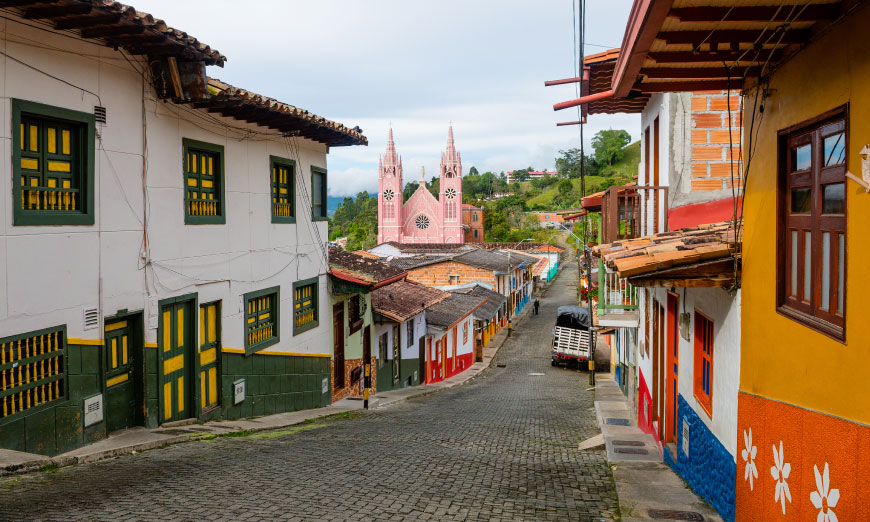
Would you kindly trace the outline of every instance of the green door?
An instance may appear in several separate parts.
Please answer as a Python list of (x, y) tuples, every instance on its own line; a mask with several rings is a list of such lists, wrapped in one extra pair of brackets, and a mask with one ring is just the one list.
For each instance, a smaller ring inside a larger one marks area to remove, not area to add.
[(162, 395), (160, 421), (168, 422), (186, 419), (193, 415), (191, 389), (191, 355), (194, 344), (193, 300), (163, 305), (161, 309), (161, 389)]
[(133, 356), (138, 351), (133, 350), (133, 339), (131, 326), (126, 319), (105, 324), (106, 382), (106, 415), (107, 431), (111, 432), (127, 428), (135, 425), (136, 411), (136, 405), (133, 374)]
[(203, 414), (218, 407), (218, 384), (219, 380), (218, 369), (218, 364), (220, 348), (220, 302), (214, 302), (200, 306), (199, 376), (200, 398), (201, 402), (200, 407)]

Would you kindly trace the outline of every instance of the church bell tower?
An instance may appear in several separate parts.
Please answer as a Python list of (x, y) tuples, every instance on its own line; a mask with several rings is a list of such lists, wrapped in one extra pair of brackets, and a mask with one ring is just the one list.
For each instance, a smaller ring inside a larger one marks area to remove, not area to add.
[(453, 129), (451, 124), (448, 131), (448, 140), (446, 152), (442, 154), (440, 169), (440, 187), (439, 202), (443, 227), (443, 242), (448, 243), (462, 243), (464, 239), (462, 224), (462, 170), (461, 157), (455, 148)]
[(386, 153), (379, 161), (378, 223), (378, 244), (389, 241), (402, 242), (403, 238), (402, 230), (403, 218), (402, 214), (403, 204), (403, 184), (402, 161), (396, 151), (392, 130), (390, 128)]

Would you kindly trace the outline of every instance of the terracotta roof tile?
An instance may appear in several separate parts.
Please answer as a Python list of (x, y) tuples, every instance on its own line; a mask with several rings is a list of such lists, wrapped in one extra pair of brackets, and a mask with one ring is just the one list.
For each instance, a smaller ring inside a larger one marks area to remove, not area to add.
[(354, 279), (365, 284), (376, 285), (402, 276), (405, 272), (401, 269), (379, 260), (371, 259), (341, 249), (333, 246), (329, 251), (329, 268), (331, 274), (342, 279)]
[[(699, 276), (708, 276), (712, 274), (699, 272), (695, 277), (690, 271), (694, 266), (714, 260), (740, 259), (740, 244), (736, 239), (742, 227), (742, 220), (738, 224), (738, 234), (735, 234), (734, 224), (730, 222), (681, 229), (628, 240), (624, 240), (596, 246), (592, 250), (592, 254), (602, 259), (608, 268), (618, 273), (620, 277), (635, 277), (662, 274), (666, 271), (680, 267), (684, 268), (678, 279), (692, 278)], [(726, 266), (724, 276), (730, 270)]]
[(398, 322), (402, 322), (418, 314), (422, 311), (448, 298), (450, 294), (444, 291), (429, 287), (413, 282), (402, 280), (384, 286), (373, 291), (372, 296), (373, 310), (378, 313)]

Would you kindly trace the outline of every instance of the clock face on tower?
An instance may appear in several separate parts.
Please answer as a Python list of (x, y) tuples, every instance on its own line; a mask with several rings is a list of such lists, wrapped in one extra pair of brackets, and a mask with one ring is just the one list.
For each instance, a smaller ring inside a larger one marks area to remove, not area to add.
[(454, 199), (456, 197), (457, 193), (455, 189), (453, 188), (447, 188), (445, 192), (446, 197), (450, 199)]
[(392, 201), (395, 195), (394, 191), (391, 189), (385, 189), (383, 193), (383, 198), (387, 201)]
[(424, 214), (420, 214), (415, 219), (415, 226), (420, 230), (424, 230), (428, 229), (430, 225), (430, 221), (429, 217)]

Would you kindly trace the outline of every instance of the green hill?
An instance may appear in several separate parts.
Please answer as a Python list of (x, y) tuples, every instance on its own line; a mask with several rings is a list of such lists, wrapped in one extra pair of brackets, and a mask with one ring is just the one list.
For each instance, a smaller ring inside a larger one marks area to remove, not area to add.
[[(625, 155), (620, 161), (611, 166), (602, 167), (593, 175), (586, 176), (586, 195), (601, 191), (613, 186), (618, 186), (634, 181), (638, 173), (638, 168), (640, 160), (640, 141), (625, 146)], [(570, 196), (562, 198), (556, 198), (559, 193), (557, 184), (552, 186), (542, 193), (527, 200), (527, 206), (533, 210), (556, 210), (560, 208), (572, 208), (578, 206), (581, 195), (581, 180), (577, 178), (571, 179), (573, 189)], [(561, 200), (558, 204), (554, 204), (554, 198)]]

